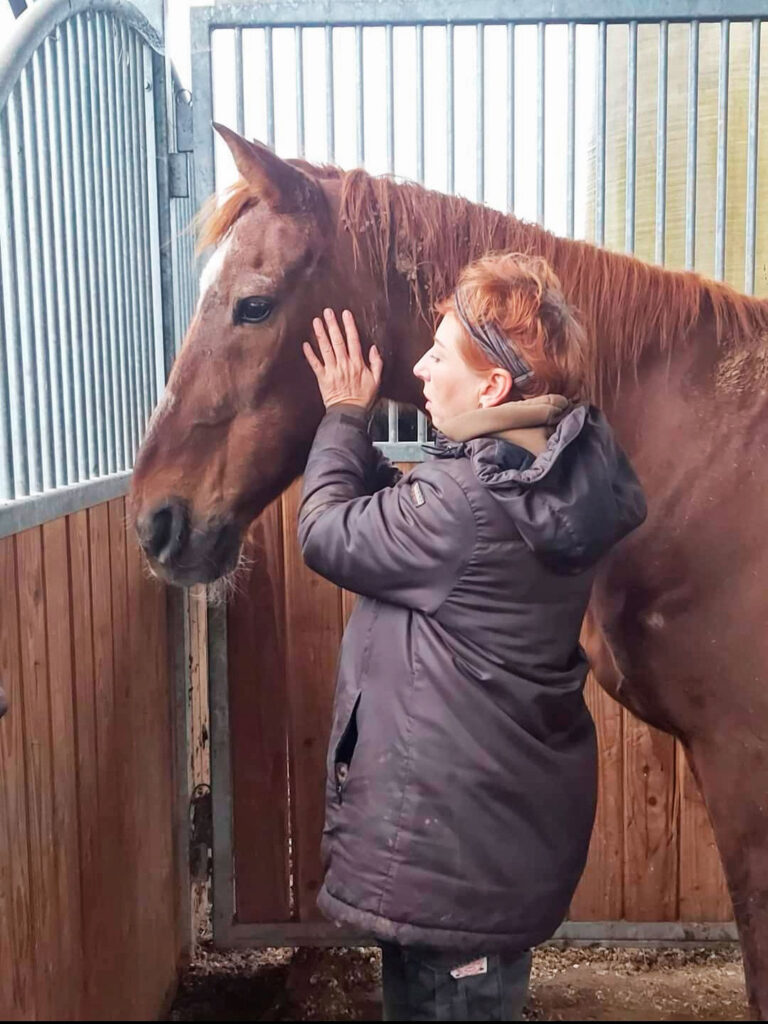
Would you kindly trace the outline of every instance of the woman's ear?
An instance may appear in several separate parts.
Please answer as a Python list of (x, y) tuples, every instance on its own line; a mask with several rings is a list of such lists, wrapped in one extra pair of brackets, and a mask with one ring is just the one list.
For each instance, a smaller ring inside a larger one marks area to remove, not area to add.
[(510, 400), (510, 394), (513, 384), (510, 372), (502, 368), (495, 368), (490, 371), (486, 380), (482, 387), (479, 398), (480, 408), (487, 408), (499, 405)]

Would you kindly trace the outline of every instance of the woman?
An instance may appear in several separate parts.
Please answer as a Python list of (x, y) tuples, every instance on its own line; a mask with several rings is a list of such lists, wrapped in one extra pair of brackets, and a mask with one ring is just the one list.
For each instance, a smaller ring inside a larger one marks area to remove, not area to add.
[(309, 567), (360, 596), (342, 643), (330, 746), (323, 853), (326, 873), (318, 904), (328, 918), (375, 935), (382, 945), (385, 1020), (520, 1020), (530, 968), (530, 947), (550, 937), (563, 918), (584, 866), (596, 804), (596, 732), (582, 695), (588, 665), (578, 639), (598, 559), (645, 518), (645, 504), (639, 483), (599, 410), (576, 400), (582, 383), (583, 335), (549, 266), (537, 257), (489, 256), (464, 269), (455, 292), (444, 304), (433, 346), (415, 366), (437, 434), (436, 456), (404, 477), (379, 459), (367, 435), (367, 414), (377, 395), (383, 361), (374, 346), (366, 367), (352, 314), (343, 312), (344, 335), (331, 310), (314, 323), (320, 357), (304, 345), (328, 411), (317, 432), (304, 477), (298, 536)]

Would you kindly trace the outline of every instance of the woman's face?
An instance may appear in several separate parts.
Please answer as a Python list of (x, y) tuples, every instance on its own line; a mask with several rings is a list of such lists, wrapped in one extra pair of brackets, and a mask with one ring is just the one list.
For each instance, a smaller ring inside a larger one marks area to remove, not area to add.
[(473, 368), (463, 358), (459, 346), (465, 332), (455, 314), (449, 311), (441, 321), (436, 332), (433, 345), (415, 365), (413, 371), (414, 375), (423, 382), (423, 390), (426, 401), (426, 410), (436, 428), (440, 429), (441, 424), (457, 415), (485, 407), (498, 404), (506, 398), (511, 384), (511, 376), (507, 371), (496, 368), (480, 371)]

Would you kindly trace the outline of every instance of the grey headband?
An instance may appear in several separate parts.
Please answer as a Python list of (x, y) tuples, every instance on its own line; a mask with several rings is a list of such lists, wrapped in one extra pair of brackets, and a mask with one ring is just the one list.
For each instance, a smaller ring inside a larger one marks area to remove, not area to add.
[(494, 364), (506, 369), (511, 373), (514, 385), (518, 386), (534, 376), (532, 369), (514, 348), (509, 338), (502, 333), (493, 323), (473, 323), (469, 320), (460, 289), (456, 289), (453, 297), (456, 313), (465, 330)]

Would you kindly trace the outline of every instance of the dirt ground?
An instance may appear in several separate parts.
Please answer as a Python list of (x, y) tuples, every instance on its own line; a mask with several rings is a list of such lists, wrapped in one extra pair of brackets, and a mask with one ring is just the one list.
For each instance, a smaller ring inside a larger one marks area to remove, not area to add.
[[(535, 951), (526, 1019), (543, 1021), (642, 1020), (732, 1021), (748, 1019), (740, 951), (732, 945), (711, 948), (666, 949), (608, 948), (600, 947), (557, 949), (546, 946)], [(205, 943), (185, 972), (168, 1021), (374, 1021), (380, 1019), (380, 957), (376, 948), (284, 949), (220, 952)]]

